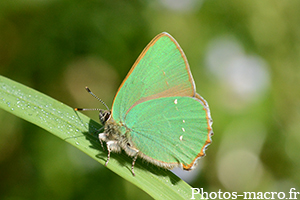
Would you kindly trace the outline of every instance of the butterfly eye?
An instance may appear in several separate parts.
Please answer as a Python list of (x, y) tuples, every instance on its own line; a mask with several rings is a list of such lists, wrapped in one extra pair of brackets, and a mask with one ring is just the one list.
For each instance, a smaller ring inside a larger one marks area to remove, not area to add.
[(110, 112), (109, 111), (105, 111), (101, 110), (99, 112), (99, 118), (103, 126), (107, 120), (108, 120), (110, 116)]

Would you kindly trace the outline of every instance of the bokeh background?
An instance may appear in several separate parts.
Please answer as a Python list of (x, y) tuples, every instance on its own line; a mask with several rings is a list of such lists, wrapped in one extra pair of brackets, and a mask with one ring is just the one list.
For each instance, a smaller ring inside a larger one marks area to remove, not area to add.
[[(176, 38), (186, 54), (197, 86), (197, 90), (209, 103), (214, 122), (213, 127), (215, 133), (212, 144), (207, 151), (207, 156), (202, 160), (196, 171), (185, 173), (176, 170), (192, 187), (203, 188), (208, 192), (249, 192), (287, 192), (293, 187), (300, 193), (300, 88), (300, 1), (296, 0), (227, 0), (155, 0), (151, 1), (133, 0), (129, 1), (117, 0), (108, 1), (100, 0), (24, 0), (0, 1), (0, 74), (40, 91), (72, 107), (100, 108), (101, 104), (85, 92), (84, 86), (88, 86), (110, 106), (118, 87), (139, 54), (152, 38), (161, 32), (166, 31)], [(111, 172), (107, 169), (75, 148), (43, 130), (0, 109), (0, 199), (90, 199), (152, 199), (147, 194)], [(98, 120), (97, 112), (85, 112), (94, 119)]]

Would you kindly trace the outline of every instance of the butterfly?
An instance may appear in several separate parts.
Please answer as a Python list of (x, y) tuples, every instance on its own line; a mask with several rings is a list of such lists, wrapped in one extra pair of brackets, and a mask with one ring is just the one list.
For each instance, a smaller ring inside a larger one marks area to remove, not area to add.
[[(104, 126), (104, 132), (99, 134), (99, 138), (101, 145), (105, 142), (108, 150), (107, 165), (109, 161), (111, 152), (115, 152), (119, 153), (123, 150), (129, 156), (133, 158), (131, 170), (134, 176), (134, 168), (135, 162), (139, 157), (161, 168), (171, 169), (175, 167), (180, 167), (186, 170), (194, 169), (199, 159), (205, 155), (205, 151), (207, 147), (211, 142), (212, 130), (212, 120), (208, 104), (205, 99), (196, 93), (195, 85), (186, 56), (180, 46), (172, 36), (164, 32), (155, 37), (145, 48), (136, 61), (119, 88), (113, 102), (111, 112), (107, 106), (107, 110), (98, 109), (100, 121)], [(88, 92), (97, 98), (91, 91), (87, 88)]]

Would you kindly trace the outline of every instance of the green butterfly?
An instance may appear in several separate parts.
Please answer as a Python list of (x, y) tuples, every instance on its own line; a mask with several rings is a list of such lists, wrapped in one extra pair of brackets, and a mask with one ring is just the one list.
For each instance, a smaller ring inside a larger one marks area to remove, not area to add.
[(156, 36), (143, 51), (136, 61), (121, 85), (114, 99), (111, 112), (109, 111), (100, 110), (100, 120), (104, 126), (104, 132), (99, 134), (99, 139), (101, 143), (105, 142), (108, 150), (107, 166), (111, 152), (121, 152), (123, 149), (129, 156), (133, 157), (132, 168), (133, 175), (135, 175), (134, 170), (135, 161), (139, 157), (153, 164), (163, 168), (171, 169), (175, 167), (181, 167), (185, 170), (191, 170), (196, 166), (198, 159), (204, 156), (207, 146), (211, 143), (212, 129), (212, 120), (208, 104), (196, 91), (195, 84), (185, 54), (174, 38), (169, 34), (164, 32)]

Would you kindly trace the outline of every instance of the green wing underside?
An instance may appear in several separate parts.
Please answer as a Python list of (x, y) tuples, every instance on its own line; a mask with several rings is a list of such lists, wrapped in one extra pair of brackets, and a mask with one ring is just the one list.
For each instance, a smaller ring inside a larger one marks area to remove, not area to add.
[(195, 90), (194, 83), (189, 71), (189, 67), (185, 58), (185, 57), (178, 44), (173, 41), (168, 35), (163, 35), (156, 40), (151, 42), (145, 49), (133, 67), (133, 70), (128, 75), (121, 86), (115, 98), (112, 111), (114, 120), (117, 122), (125, 118), (128, 111), (137, 104), (150, 99), (172, 96), (195, 96)]
[(206, 142), (208, 135), (207, 107), (202, 105), (203, 101), (196, 98), (195, 87), (188, 63), (182, 50), (176, 41), (168, 33), (163, 33), (155, 37), (144, 50), (137, 60), (120, 87), (113, 104), (112, 111), (112, 117), (116, 124), (120, 126), (125, 126), (131, 130), (129, 136), (137, 149), (146, 156), (159, 162), (171, 164), (177, 164), (181, 163), (185, 165), (191, 164), (198, 156)]
[(206, 113), (203, 106), (200, 101), (192, 97), (167, 97), (147, 101), (137, 105), (130, 110), (125, 119), (126, 126), (131, 130), (130, 134), (133, 142), (137, 149), (147, 156), (159, 161), (169, 163), (182, 163), (186, 165), (191, 163), (197, 156), (200, 152), (206, 141), (208, 132), (207, 125)]

